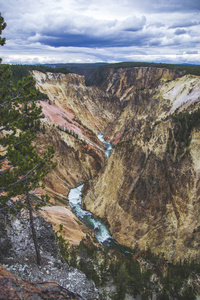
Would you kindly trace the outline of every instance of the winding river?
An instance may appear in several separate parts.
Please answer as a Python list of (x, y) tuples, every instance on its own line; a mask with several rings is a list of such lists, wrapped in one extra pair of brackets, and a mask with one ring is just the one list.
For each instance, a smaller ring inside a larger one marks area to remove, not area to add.
[[(115, 240), (112, 237), (109, 231), (103, 221), (99, 218), (94, 215), (90, 212), (83, 209), (82, 210), (81, 203), (81, 192), (83, 185), (83, 184), (75, 188), (70, 190), (70, 192), (68, 196), (70, 206), (71, 206), (73, 211), (78, 218), (86, 225), (91, 229), (93, 229), (96, 237), (99, 243), (104, 245), (107, 246), (115, 245), (117, 244)], [(97, 137), (103, 142), (106, 147), (106, 149), (105, 153), (107, 157), (109, 156), (112, 150), (112, 145), (104, 140), (103, 138), (103, 134), (101, 132)]]
[[(126, 254), (130, 253), (133, 251), (131, 249), (125, 246), (118, 244), (112, 237), (108, 229), (102, 220), (94, 215), (90, 212), (83, 209), (82, 210), (81, 201), (81, 192), (83, 185), (83, 184), (77, 187), (78, 188), (71, 189), (69, 195), (68, 194), (69, 203), (75, 215), (87, 226), (91, 229), (94, 230), (95, 235), (99, 243), (107, 247), (114, 248)], [(109, 156), (112, 150), (112, 145), (104, 140), (103, 137), (103, 133), (100, 134), (96, 136), (103, 142), (106, 147), (106, 149), (105, 153), (107, 157)]]

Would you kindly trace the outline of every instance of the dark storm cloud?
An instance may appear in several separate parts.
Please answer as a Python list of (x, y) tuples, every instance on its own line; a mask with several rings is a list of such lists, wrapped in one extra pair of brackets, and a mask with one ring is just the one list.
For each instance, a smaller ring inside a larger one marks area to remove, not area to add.
[(123, 47), (135, 45), (143, 45), (143, 35), (142, 31), (146, 23), (146, 19), (144, 16), (140, 18), (134, 16), (121, 21), (117, 21), (97, 20), (90, 18), (83, 17), (76, 21), (67, 19), (61, 22), (55, 21), (52, 27), (52, 24), (47, 25), (43, 28), (39, 28), (37, 34), (34, 36), (30, 37), (30, 41), (39, 42), (42, 44), (47, 45), (54, 47), (94, 47), (92, 48), (101, 47)]
[(126, 20), (122, 22), (121, 27), (122, 30), (124, 31), (135, 32), (143, 29), (143, 28), (146, 23), (146, 17), (144, 16), (143, 15), (140, 19), (135, 17), (131, 17), (126, 19)]
[(134, 45), (141, 46), (144, 44), (144, 40), (142, 36), (138, 35), (124, 34), (122, 31), (122, 33), (110, 35), (110, 36), (103, 37), (105, 36), (98, 36), (83, 34), (68, 34), (53, 36), (49, 35), (40, 37), (36, 40), (42, 44), (47, 45), (54, 47), (83, 47), (96, 48), (119, 47), (129, 47)]

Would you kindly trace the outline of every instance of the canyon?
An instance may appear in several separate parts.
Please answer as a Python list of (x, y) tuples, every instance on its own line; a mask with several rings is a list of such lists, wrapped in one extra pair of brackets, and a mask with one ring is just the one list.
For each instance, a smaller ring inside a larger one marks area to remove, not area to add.
[[(35, 140), (36, 149), (41, 155), (49, 145), (55, 148), (54, 160), (58, 165), (45, 179), (45, 191), (50, 197), (50, 203), (34, 213), (35, 228), (42, 259), (42, 265), (38, 267), (36, 263), (34, 246), (26, 210), (10, 215), (0, 209), (0, 264), (0, 279), (2, 291), (7, 299), (33, 296), (68, 299), (132, 299), (144, 297), (159, 297), (165, 294), (174, 299), (197, 295), (199, 288), (199, 280), (200, 212), (199, 192), (200, 164), (200, 77), (176, 70), (149, 66), (124, 68), (104, 66), (97, 69), (89, 75), (86, 83), (84, 76), (73, 73), (66, 74), (36, 71), (31, 71), (39, 91), (47, 95), (47, 99), (38, 101), (43, 111), (40, 128)], [(70, 202), (78, 190), (81, 195), (82, 207), (101, 219), (110, 231), (108, 235), (114, 246), (106, 248), (103, 243), (98, 244), (93, 231), (74, 215)], [(102, 135), (107, 142), (112, 144), (112, 150), (108, 156)], [(37, 189), (32, 193), (32, 197), (39, 197), (44, 191)], [(173, 279), (171, 283), (166, 280), (170, 275)], [(175, 267), (178, 275), (172, 273)]]
[[(42, 154), (48, 146), (53, 146), (55, 150), (54, 160), (58, 165), (46, 179), (46, 190), (51, 198), (51, 203), (56, 204), (57, 208), (52, 206), (44, 207), (39, 214), (49, 221), (53, 224), (54, 230), (58, 230), (61, 223), (64, 227), (63, 234), (70, 244), (77, 245), (86, 236), (88, 229), (79, 223), (76, 217), (70, 210), (70, 208), (66, 200), (70, 189), (76, 187), (97, 175), (99, 171), (105, 163), (106, 159), (104, 144), (97, 138), (97, 133), (103, 131), (109, 122), (114, 121), (116, 117), (120, 112), (120, 102), (111, 100), (108, 94), (95, 87), (87, 87), (83, 76), (72, 74), (42, 73), (38, 71), (33, 71), (32, 74), (36, 81), (36, 86), (41, 92), (46, 93), (49, 99), (48, 101), (40, 101), (39, 105), (43, 107), (44, 118), (42, 121), (45, 131), (38, 134), (35, 142), (38, 152)], [(38, 194), (42, 193), (39, 189)]]
[[(191, 120), (198, 114), (199, 103), (200, 77), (192, 75), (184, 75), (184, 72), (161, 68), (147, 67), (123, 68), (116, 69), (107, 67), (97, 69), (88, 79), (85, 86), (84, 77), (76, 74), (60, 74), (33, 72), (37, 88), (48, 95), (49, 101), (41, 101), (45, 117), (43, 121), (45, 126), (45, 133), (40, 133), (36, 142), (39, 151), (43, 151), (45, 145), (53, 145), (56, 151), (55, 159), (58, 163), (57, 168), (47, 177), (46, 186), (53, 198), (60, 197), (66, 198), (70, 189), (84, 183), (83, 196), (83, 207), (105, 220), (114, 239), (120, 243), (131, 248), (138, 247), (142, 249), (149, 247), (156, 254), (163, 253), (167, 259), (172, 260), (197, 255), (200, 241), (199, 196), (199, 128), (198, 120), (194, 125)], [(114, 145), (110, 158), (106, 159), (103, 145), (95, 136), (100, 132), (104, 132), (104, 138)]]

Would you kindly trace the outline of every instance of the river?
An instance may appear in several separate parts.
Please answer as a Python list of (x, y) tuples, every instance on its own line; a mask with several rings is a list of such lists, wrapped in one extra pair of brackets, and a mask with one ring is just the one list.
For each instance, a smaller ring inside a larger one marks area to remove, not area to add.
[[(129, 248), (125, 246), (118, 244), (112, 237), (108, 229), (103, 221), (99, 218), (94, 215), (90, 212), (83, 209), (82, 210), (81, 201), (81, 191), (84, 184), (83, 184), (75, 188), (70, 190), (70, 192), (68, 196), (69, 203), (75, 215), (87, 226), (91, 229), (94, 230), (95, 235), (99, 243), (107, 247), (114, 248), (126, 254), (131, 252), (133, 251)], [(96, 136), (103, 142), (106, 147), (106, 149), (105, 153), (108, 158), (112, 150), (112, 146), (111, 143), (106, 142), (103, 138), (103, 132)]]
[[(90, 212), (82, 209), (81, 204), (81, 192), (83, 185), (83, 184), (75, 188), (70, 190), (70, 192), (68, 196), (70, 206), (77, 217), (86, 225), (91, 229), (93, 229), (96, 237), (99, 243), (105, 245), (105, 246), (109, 246), (116, 243), (103, 221), (99, 218), (94, 215)], [(101, 132), (97, 137), (103, 142), (106, 147), (106, 149), (105, 153), (107, 157), (109, 156), (112, 150), (112, 145), (104, 140), (103, 138), (103, 134)]]

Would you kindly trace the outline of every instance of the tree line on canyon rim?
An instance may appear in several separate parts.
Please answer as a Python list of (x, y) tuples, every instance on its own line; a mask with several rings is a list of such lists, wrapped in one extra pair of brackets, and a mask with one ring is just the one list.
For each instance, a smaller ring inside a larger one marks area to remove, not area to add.
[[(67, 71), (39, 66), (11, 66), (0, 64), (0, 176), (0, 209), (6, 213), (15, 213), (24, 208), (29, 209), (30, 220), (37, 256), (37, 263), (41, 265), (41, 259), (34, 230), (33, 210), (38, 208), (45, 204), (48, 200), (48, 196), (44, 195), (40, 198), (33, 197), (32, 191), (38, 187), (44, 188), (43, 181), (47, 173), (56, 166), (52, 162), (54, 152), (54, 148), (48, 148), (41, 158), (38, 154), (32, 144), (39, 129), (40, 120), (42, 116), (41, 108), (36, 105), (37, 99), (41, 99), (41, 95), (35, 88), (35, 83), (32, 77), (28, 75), (28, 71), (35, 69), (44, 72), (48, 71), (55, 72), (61, 71), (67, 73)], [(200, 265), (198, 259), (175, 263), (168, 264), (162, 256), (156, 256), (151, 253), (150, 248), (146, 251), (132, 250), (130, 254), (126, 255), (113, 249), (103, 249), (102, 247), (82, 242), (78, 247), (74, 247), (70, 252), (66, 242), (59, 233), (56, 233), (58, 243), (62, 255), (71, 266), (76, 267), (85, 272), (89, 279), (93, 279), (97, 286), (103, 286), (111, 279), (117, 289), (110, 295), (112, 299), (117, 299), (124, 300), (126, 292), (135, 295), (140, 294), (143, 299), (147, 299), (155, 293), (159, 293), (159, 299), (195, 299), (197, 292), (197, 285), (195, 279), (191, 280), (195, 275), (200, 273)], [(0, 14), (0, 36), (6, 25), (3, 18)], [(0, 37), (0, 43), (2, 47), (5, 43), (5, 39)], [(9, 200), (13, 198), (18, 198), (13, 202)], [(125, 64), (126, 67), (130, 65)], [(47, 98), (45, 95), (43, 99)]]

